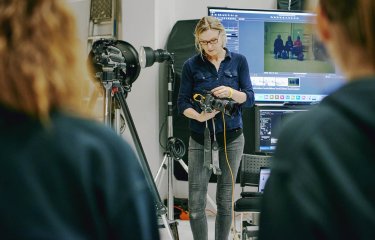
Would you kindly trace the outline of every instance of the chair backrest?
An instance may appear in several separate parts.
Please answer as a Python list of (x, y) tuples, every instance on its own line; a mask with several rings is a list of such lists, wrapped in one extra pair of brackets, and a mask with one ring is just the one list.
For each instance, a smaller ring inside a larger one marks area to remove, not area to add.
[(240, 175), (240, 185), (241, 187), (250, 186), (258, 186), (259, 182), (259, 178), (260, 168), (263, 167), (270, 167), (271, 165), (271, 161), (272, 157), (268, 155), (261, 155), (243, 154), (241, 162)]

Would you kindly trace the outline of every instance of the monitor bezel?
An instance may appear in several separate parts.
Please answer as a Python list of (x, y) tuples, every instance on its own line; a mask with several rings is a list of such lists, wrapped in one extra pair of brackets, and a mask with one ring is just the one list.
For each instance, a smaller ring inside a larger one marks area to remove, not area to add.
[(282, 9), (266, 9), (240, 8), (222, 7), (207, 6), (207, 15), (210, 16), (210, 11), (211, 9), (220, 10), (230, 10), (241, 11), (245, 11), (264, 12), (271, 12), (290, 13), (303, 13), (312, 14), (316, 15), (316, 13), (311, 11), (307, 11), (293, 10), (290, 11)]

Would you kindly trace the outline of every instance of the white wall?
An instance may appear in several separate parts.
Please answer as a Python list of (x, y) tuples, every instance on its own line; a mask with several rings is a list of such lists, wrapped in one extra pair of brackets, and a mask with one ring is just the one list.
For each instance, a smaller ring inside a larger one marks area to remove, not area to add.
[[(142, 46), (148, 46), (154, 49), (164, 49), (169, 33), (176, 21), (180, 20), (197, 19), (207, 14), (207, 6), (221, 7), (265, 9), (274, 9), (276, 6), (276, 0), (174, 0), (122, 0), (121, 5), (122, 15), (120, 39), (128, 42), (138, 50)], [(167, 108), (167, 81), (165, 73), (166, 69), (165, 63), (155, 63), (154, 65), (142, 70), (139, 76), (132, 86), (132, 90), (127, 99), (130, 110), (132, 116), (152, 173), (154, 177), (163, 159), (163, 151), (159, 145), (159, 131), (165, 117)], [(69, 0), (77, 16), (81, 36), (83, 43), (87, 37), (90, 0)], [(182, 198), (187, 197), (187, 182), (175, 181), (175, 196)], [(210, 186), (210, 194), (214, 200), (215, 195), (214, 186)], [(164, 186), (159, 192), (162, 198), (166, 197)], [(166, 174), (163, 185), (166, 185)], [(162, 142), (166, 142), (163, 137)]]

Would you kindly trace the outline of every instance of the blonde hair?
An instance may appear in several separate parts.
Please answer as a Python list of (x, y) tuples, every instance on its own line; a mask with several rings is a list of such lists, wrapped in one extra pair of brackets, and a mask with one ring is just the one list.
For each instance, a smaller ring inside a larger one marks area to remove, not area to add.
[(68, 6), (61, 0), (14, 0), (10, 1), (0, 1), (0, 55), (1, 59), (0, 64), (0, 102), (4, 105), (25, 113), (41, 120), (48, 120), (52, 109), (68, 110), (76, 113), (83, 113), (82, 102), (82, 90), (84, 81), (89, 79), (86, 66), (83, 60), (83, 56), (80, 52), (80, 43), (77, 36), (76, 22)]
[(333, 22), (339, 26), (343, 37), (345, 37), (347, 42), (362, 49), (364, 54), (363, 59), (366, 59), (375, 69), (375, 13), (375, 1), (373, 0), (320, 0), (319, 3), (323, 12), (331, 22)]
[(195, 45), (197, 50), (203, 55), (203, 50), (199, 42), (199, 35), (208, 30), (218, 30), (220, 33), (220, 38), (221, 36), (223, 42), (223, 46), (221, 47), (225, 47), (226, 45), (227, 40), (226, 33), (225, 29), (221, 22), (217, 18), (210, 16), (206, 16), (202, 18), (201, 18), (197, 24), (195, 28), (194, 34), (195, 38)]

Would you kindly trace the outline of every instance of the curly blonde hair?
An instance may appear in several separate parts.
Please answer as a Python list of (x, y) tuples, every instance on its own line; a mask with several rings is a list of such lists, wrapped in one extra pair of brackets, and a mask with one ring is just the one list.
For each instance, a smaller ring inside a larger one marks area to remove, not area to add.
[(49, 115), (52, 109), (67, 110), (78, 113), (83, 113), (82, 100), (82, 90), (84, 82), (88, 80), (87, 67), (83, 60), (83, 55), (80, 51), (81, 45), (78, 38), (75, 19), (68, 6), (61, 0), (13, 0), (9, 1), (0, 1), (0, 55), (1, 59), (0, 64), (0, 100), (1, 104), (25, 113), (39, 119), (49, 119)]

